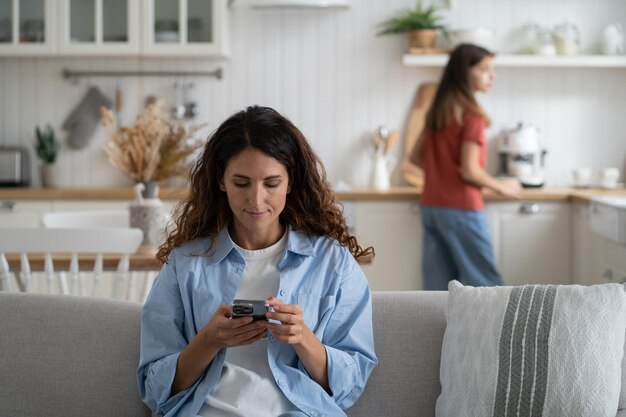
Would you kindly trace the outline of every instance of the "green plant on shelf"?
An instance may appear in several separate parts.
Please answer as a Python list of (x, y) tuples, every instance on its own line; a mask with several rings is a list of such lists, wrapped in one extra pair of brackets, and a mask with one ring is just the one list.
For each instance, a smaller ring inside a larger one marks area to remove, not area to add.
[(60, 148), (60, 144), (53, 129), (50, 125), (46, 125), (45, 129), (41, 129), (38, 125), (35, 129), (36, 138), (35, 149), (37, 155), (44, 164), (54, 164), (58, 156)]
[(441, 7), (434, 4), (425, 7), (420, 0), (415, 7), (406, 9), (400, 12), (395, 16), (381, 23), (381, 29), (377, 35), (394, 34), (408, 32), (416, 30), (429, 30), (444, 29), (445, 27), (442, 22), (443, 18), (437, 14), (441, 11)]

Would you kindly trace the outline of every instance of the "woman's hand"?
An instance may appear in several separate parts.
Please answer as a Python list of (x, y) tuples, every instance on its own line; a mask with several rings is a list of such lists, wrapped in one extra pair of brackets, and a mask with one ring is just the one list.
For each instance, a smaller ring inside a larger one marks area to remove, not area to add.
[(519, 181), (515, 179), (505, 179), (500, 181), (500, 185), (497, 191), (501, 194), (509, 197), (520, 198), (522, 193), (522, 187)]
[(303, 332), (306, 326), (302, 315), (302, 309), (299, 305), (291, 304), (286, 304), (274, 297), (270, 297), (268, 300), (270, 306), (273, 307), (274, 312), (269, 312), (265, 315), (270, 319), (275, 320), (281, 323), (268, 323), (268, 329), (270, 329), (276, 340), (288, 344), (297, 345), (302, 343)]
[(326, 348), (304, 322), (302, 313), (302, 309), (299, 305), (291, 304), (286, 304), (274, 297), (269, 297), (268, 302), (275, 312), (269, 312), (265, 315), (270, 319), (280, 321), (280, 324), (276, 323), (268, 323), (268, 327), (272, 332), (274, 338), (280, 342), (292, 345), (297, 355), (312, 379), (329, 392), (327, 365)]
[(227, 305), (221, 305), (214, 314), (210, 320), (201, 331), (202, 336), (209, 348), (216, 351), (222, 348), (247, 345), (251, 344), (263, 338), (267, 331), (268, 323), (264, 320), (259, 320), (253, 321), (252, 317), (231, 318), (232, 312), (232, 308)]
[(252, 317), (247, 317), (231, 319), (231, 307), (227, 305), (221, 305), (207, 323), (180, 354), (176, 367), (176, 372), (171, 389), (171, 396), (190, 387), (198, 380), (221, 348), (248, 345), (262, 339), (267, 331), (267, 322), (263, 320), (253, 321)]

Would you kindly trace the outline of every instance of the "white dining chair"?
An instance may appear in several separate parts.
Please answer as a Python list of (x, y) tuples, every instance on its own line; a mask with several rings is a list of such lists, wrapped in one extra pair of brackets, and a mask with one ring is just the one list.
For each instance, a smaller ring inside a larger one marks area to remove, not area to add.
[[(82, 275), (88, 271), (80, 269), (79, 259), (81, 255), (93, 260), (93, 266), (89, 271), (93, 278), (91, 296), (100, 296), (100, 282), (103, 272), (104, 257), (114, 256), (115, 260), (119, 259), (113, 279), (111, 297), (121, 299), (129, 299), (132, 291), (129, 269), (129, 256), (138, 250), (144, 235), (140, 229), (127, 227), (125, 228), (4, 228), (0, 229), (0, 282), (4, 291), (21, 291), (29, 292), (33, 291), (31, 259), (43, 256), (43, 266), (36, 269), (43, 270), (47, 284), (47, 292), (77, 295), (86, 295), (85, 287)], [(65, 270), (55, 270), (54, 259), (63, 258), (67, 259), (69, 255), (69, 267)], [(13, 259), (19, 255), (19, 267), (10, 268), (9, 259)], [(55, 290), (55, 278), (58, 278), (58, 288)], [(67, 277), (69, 273), (69, 284)]]
[(41, 223), (44, 228), (81, 228), (102, 227), (106, 228), (113, 227), (130, 227), (130, 216), (128, 210), (85, 210), (83, 211), (72, 211), (50, 212), (44, 213), (41, 218)]
[[(41, 220), (41, 225), (45, 228), (92, 228), (96, 227), (113, 228), (128, 228), (130, 224), (130, 211), (128, 210), (83, 210), (67, 211), (47, 212), (42, 215)], [(148, 295), (158, 271), (154, 271), (144, 271), (139, 273), (130, 270), (129, 277), (130, 284), (134, 287), (136, 281), (140, 287), (135, 291), (137, 294), (136, 301), (144, 303)]]

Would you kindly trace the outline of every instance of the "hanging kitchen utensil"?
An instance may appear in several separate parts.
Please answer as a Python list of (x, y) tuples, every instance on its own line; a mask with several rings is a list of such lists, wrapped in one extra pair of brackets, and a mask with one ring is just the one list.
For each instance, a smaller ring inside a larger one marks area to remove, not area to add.
[(173, 87), (174, 87), (175, 91), (175, 101), (174, 105), (170, 110), (172, 118), (176, 120), (184, 119), (185, 114), (185, 110), (183, 94), (184, 82), (179, 80), (174, 83)]
[(190, 81), (183, 85), (183, 103), (185, 111), (184, 112), (184, 119), (194, 119), (197, 115), (197, 103), (189, 100), (188, 95), (189, 97), (188, 91), (196, 86), (195, 82)]
[(67, 142), (70, 147), (74, 149), (81, 149), (87, 146), (98, 126), (101, 120), (100, 108), (105, 106), (108, 110), (112, 108), (111, 100), (106, 96), (95, 86), (90, 86), (85, 95), (63, 122), (62, 127), (67, 133)]
[(121, 112), (121, 111), (123, 107), (123, 92), (121, 88), (120, 87), (120, 82), (119, 78), (116, 82), (115, 98), (114, 109), (116, 119), (118, 128), (122, 127)]

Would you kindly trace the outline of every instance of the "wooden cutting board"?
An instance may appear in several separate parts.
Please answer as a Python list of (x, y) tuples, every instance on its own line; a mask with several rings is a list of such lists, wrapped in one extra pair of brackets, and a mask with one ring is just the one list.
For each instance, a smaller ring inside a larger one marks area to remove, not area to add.
[(405, 131), (405, 145), (404, 154), (405, 156), (402, 167), (402, 171), (404, 179), (411, 184), (419, 188), (423, 187), (423, 173), (421, 169), (407, 160), (418, 138), (425, 126), (425, 121), (426, 115), (434, 99), (437, 88), (437, 83), (424, 83), (417, 88), (412, 105)]

